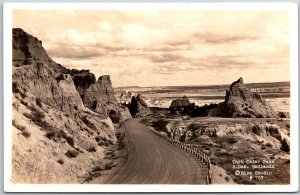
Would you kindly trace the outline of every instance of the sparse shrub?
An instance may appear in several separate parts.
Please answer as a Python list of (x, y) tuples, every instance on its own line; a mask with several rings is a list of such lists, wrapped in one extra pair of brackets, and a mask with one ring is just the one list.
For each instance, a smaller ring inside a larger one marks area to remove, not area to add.
[(74, 139), (71, 137), (65, 137), (65, 138), (67, 142), (70, 146), (74, 147)]
[(123, 140), (125, 136), (125, 132), (121, 133), (123, 132), (117, 132), (116, 134), (116, 138), (119, 140)]
[(263, 118), (265, 117), (261, 114), (258, 114), (257, 118)]
[(271, 147), (272, 147), (272, 144), (270, 143), (268, 143), (264, 146)]
[(26, 130), (23, 130), (21, 134), (26, 138), (28, 138), (32, 135), (31, 134), (28, 130), (24, 129)]
[(42, 108), (43, 107), (41, 98), (37, 97), (36, 100), (36, 104), (40, 107)]
[(103, 166), (102, 165), (98, 165), (94, 167), (93, 166), (92, 172), (102, 171), (103, 170)]
[(20, 101), (24, 106), (28, 107), (28, 102), (24, 101), (26, 100), (21, 99)]
[(47, 131), (51, 131), (53, 127), (44, 120), (45, 116), (44, 112), (40, 110), (33, 106), (31, 106), (31, 112), (32, 110), (31, 114), (25, 113), (23, 115), (28, 118), (32, 120), (36, 125)]
[(14, 120), (12, 121), (13, 127), (14, 125), (17, 129), (21, 131), (21, 133), (25, 138), (29, 138), (31, 135), (31, 133), (27, 130), (25, 126), (19, 124)]
[(13, 102), (13, 108), (16, 110), (18, 110), (20, 105), (19, 104), (18, 102)]
[(44, 118), (45, 118), (45, 115), (43, 111), (38, 110), (34, 110), (33, 113), (33, 117), (35, 117), (31, 119), (34, 120), (39, 121)]
[(101, 140), (96, 143), (100, 146), (109, 146), (110, 144), (110, 143), (106, 141)]
[(45, 115), (43, 111), (41, 111), (34, 106), (29, 106), (27, 107), (31, 110), (31, 114), (24, 113), (24, 117), (25, 116), (30, 119), (37, 125), (43, 128), (43, 127), (48, 125), (47, 123), (42, 120), (45, 118)]
[(106, 137), (98, 136), (96, 137), (95, 138), (95, 139), (99, 146), (108, 146), (113, 144), (113, 142), (112, 141), (107, 139)]
[(51, 139), (55, 141), (58, 141), (58, 139), (63, 138), (65, 139), (70, 146), (74, 147), (74, 139), (66, 134), (63, 130), (60, 130), (56, 128), (51, 126), (48, 124), (47, 123), (45, 127), (46, 132), (45, 136), (49, 139)]
[(13, 126), (14, 126), (19, 130), (21, 131), (26, 130), (26, 127), (17, 123), (15, 120), (12, 120), (12, 122)]
[(50, 129), (52, 130), (47, 131), (45, 135), (48, 139), (53, 139), (51, 138), (57, 137), (58, 134), (57, 131), (53, 130), (55, 129)]
[(69, 150), (64, 154), (70, 158), (76, 158), (79, 153), (79, 151), (75, 150)]
[(64, 164), (64, 160), (61, 158), (57, 160), (58, 163), (62, 165)]
[(287, 152), (291, 151), (290, 150), (290, 146), (288, 144), (286, 139), (284, 138), (282, 142), (281, 150)]
[(14, 125), (15, 127), (16, 121), (14, 120), (12, 120), (12, 125)]
[(74, 147), (74, 138), (70, 136), (69, 136), (62, 130), (60, 130), (58, 134), (59, 134), (59, 137), (63, 137), (67, 142), (70, 146)]
[(97, 129), (97, 126), (96, 128), (95, 124), (92, 123), (87, 116), (82, 117), (81, 119), (87, 126), (88, 127), (91, 129)]
[(32, 115), (28, 113), (23, 113), (23, 114), (26, 118), (31, 119), (32, 117)]
[(86, 175), (84, 176), (85, 180), (83, 181), (88, 182), (92, 180), (93, 180), (94, 177), (98, 177), (102, 175), (101, 171), (103, 170), (102, 166), (98, 165), (97, 166), (93, 168), (91, 172), (90, 172)]
[(23, 99), (24, 99), (28, 96), (24, 93), (20, 92), (19, 93), (22, 98)]
[(234, 138), (228, 138), (228, 143), (233, 144), (237, 142), (238, 141)]
[(17, 93), (20, 92), (19, 85), (15, 82), (13, 82), (12, 85), (12, 91), (13, 93)]
[(104, 168), (105, 170), (109, 170), (116, 166), (116, 164), (115, 164), (111, 161), (108, 163), (106, 163)]
[(101, 140), (106, 141), (106, 138), (104, 137), (99, 136), (95, 137), (96, 142), (100, 141)]
[(278, 115), (280, 118), (287, 118), (287, 117), (286, 113), (283, 112), (279, 112)]
[(116, 132), (116, 136), (118, 140), (118, 150), (120, 150), (125, 147), (125, 142), (124, 144), (125, 140), (124, 142), (125, 133), (118, 132), (117, 134)]
[(108, 127), (110, 126), (106, 123), (102, 121), (101, 120), (101, 125), (103, 125), (104, 127)]
[(96, 147), (92, 146), (88, 148), (87, 151), (90, 152), (96, 152), (96, 150), (97, 152)]
[(112, 145), (113, 143), (113, 141), (109, 140), (107, 140), (108, 145)]

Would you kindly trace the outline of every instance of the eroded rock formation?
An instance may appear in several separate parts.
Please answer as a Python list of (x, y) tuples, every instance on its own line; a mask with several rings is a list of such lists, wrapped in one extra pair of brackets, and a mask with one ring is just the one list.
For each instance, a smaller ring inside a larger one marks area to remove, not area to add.
[(130, 112), (133, 117), (140, 117), (152, 114), (152, 112), (148, 106), (142, 98), (143, 97), (139, 94), (136, 96), (132, 96), (130, 104), (127, 105), (127, 108), (128, 106)]
[[(89, 108), (99, 113), (111, 115), (109, 113), (113, 113), (114, 122), (118, 122), (126, 120), (131, 118), (129, 111), (126, 107), (118, 103), (114, 95), (114, 90), (109, 75), (104, 75), (99, 77), (97, 81), (95, 79), (95, 75), (88, 72), (83, 72), (85, 73), (73, 74), (73, 78), (76, 88), (79, 93), (84, 105)], [(119, 115), (119, 119), (115, 118)]]
[(123, 92), (122, 92), (118, 98), (118, 101), (122, 104), (129, 104), (131, 100), (132, 96), (133, 96), (135, 95), (131, 92), (126, 90)]
[(226, 96), (224, 102), (220, 103), (216, 109), (211, 110), (210, 114), (211, 116), (232, 117), (241, 117), (264, 118), (271, 118), (276, 117), (276, 114), (269, 104), (265, 101), (266, 100), (257, 93), (252, 93), (244, 84), (243, 78), (239, 78), (239, 79), (231, 84), (230, 89), (226, 91)]
[(276, 124), (272, 124), (264, 122), (241, 121), (238, 123), (228, 123), (228, 121), (220, 121), (213, 123), (205, 120), (196, 122), (194, 121), (180, 121), (159, 119), (153, 122), (152, 125), (157, 131), (161, 131), (166, 133), (170, 138), (184, 142), (194, 140), (198, 138), (203, 136), (214, 137), (225, 137), (229, 135), (232, 137), (237, 137), (246, 138), (255, 141), (259, 140), (268, 143), (272, 143), (272, 146), (278, 149), (281, 147), (284, 140), (286, 141), (288, 146), (290, 145), (290, 141), (289, 134), (288, 130)]
[(186, 96), (181, 97), (183, 98), (178, 98), (172, 101), (172, 102), (169, 108), (171, 110), (180, 110), (185, 108), (189, 108), (191, 105), (190, 101), (189, 100)]
[[(13, 159), (12, 166), (12, 182), (23, 183), (80, 183), (84, 182), (88, 172), (92, 169), (94, 165), (100, 162), (104, 162), (104, 150), (117, 141), (114, 129), (113, 122), (118, 123), (121, 118), (131, 117), (127, 109), (128, 116), (126, 116), (126, 108), (118, 104), (113, 95), (113, 90), (109, 76), (102, 76), (96, 81), (95, 75), (86, 70), (70, 70), (54, 62), (47, 54), (42, 46), (42, 42), (20, 29), (13, 29), (13, 64), (12, 75), (13, 81), (12, 85), (13, 95), (13, 126), (12, 130), (13, 138), (12, 155)], [(124, 113), (119, 111), (125, 110)], [(95, 105), (92, 101), (96, 101)]]

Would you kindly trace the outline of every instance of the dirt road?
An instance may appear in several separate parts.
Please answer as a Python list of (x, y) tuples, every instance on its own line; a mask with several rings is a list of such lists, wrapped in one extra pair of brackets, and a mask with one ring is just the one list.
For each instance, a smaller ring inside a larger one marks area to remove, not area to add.
[(139, 123), (139, 119), (132, 119), (125, 122), (126, 133), (128, 139), (129, 155), (125, 165), (107, 182), (113, 184), (204, 184), (207, 170), (195, 157), (168, 143), (156, 135), (152, 133), (146, 125)]

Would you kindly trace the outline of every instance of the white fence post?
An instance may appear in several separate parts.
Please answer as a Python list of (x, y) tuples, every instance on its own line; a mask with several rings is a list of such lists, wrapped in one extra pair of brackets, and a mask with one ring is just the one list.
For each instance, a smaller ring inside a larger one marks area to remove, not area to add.
[(208, 171), (209, 184), (213, 183), (212, 182), (212, 177), (211, 170)]

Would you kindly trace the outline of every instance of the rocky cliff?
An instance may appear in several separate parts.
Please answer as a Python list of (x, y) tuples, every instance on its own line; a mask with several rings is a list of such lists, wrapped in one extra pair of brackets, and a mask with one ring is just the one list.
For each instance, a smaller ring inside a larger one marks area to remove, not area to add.
[(131, 116), (121, 116), (120, 111), (130, 113), (126, 109), (118, 104), (113, 95), (113, 90), (109, 76), (101, 76), (96, 82), (95, 75), (86, 70), (70, 70), (57, 63), (50, 59), (43, 47), (41, 41), (25, 32), (21, 29), (13, 29), (13, 70), (12, 74), (13, 100), (13, 160), (12, 164), (13, 170), (12, 181), (16, 183), (80, 183), (85, 181), (91, 176), (87, 173), (95, 166), (100, 163), (106, 162), (105, 155), (105, 151), (117, 142), (113, 122), (117, 123), (121, 117), (125, 118)]
[(239, 78), (238, 80), (232, 83), (229, 90), (226, 90), (226, 94), (225, 101), (219, 104), (216, 109), (211, 110), (210, 113), (211, 116), (232, 117), (241, 117), (264, 118), (273, 118), (277, 116), (276, 114), (269, 104), (257, 93), (253, 93), (246, 87), (244, 83), (243, 78)]
[(13, 31), (13, 40), (12, 44), (13, 50), (13, 65), (16, 66), (20, 66), (32, 64), (36, 64), (37, 62), (49, 65), (49, 68), (53, 69), (55, 72), (64, 73), (67, 69), (61, 65), (55, 62), (50, 58), (45, 50), (42, 46), (42, 41), (39, 40), (35, 37), (23, 31), (22, 29), (18, 28), (14, 28)]
[(133, 117), (139, 117), (146, 116), (152, 114), (152, 112), (148, 106), (145, 102), (140, 94), (136, 95), (138, 96), (132, 96), (131, 101), (127, 106), (128, 107), (130, 112)]
[(191, 106), (191, 104), (189, 100), (186, 96), (181, 97), (183, 98), (178, 98), (172, 101), (171, 106), (170, 104), (169, 110), (174, 110), (187, 108)]
[(99, 77), (96, 82), (95, 75), (87, 71), (79, 73), (72, 73), (74, 82), (77, 90), (83, 102), (84, 106), (88, 107), (96, 112), (103, 114), (106, 114), (112, 118), (113, 122), (119, 122), (124, 121), (131, 118), (130, 112), (126, 107), (119, 104), (114, 95), (114, 91), (111, 80), (109, 75), (104, 75)]
[(70, 75), (63, 73), (68, 69), (54, 62), (47, 54), (43, 47), (41, 41), (25, 32), (21, 29), (13, 29), (13, 84), (12, 82), (13, 92), (25, 95), (27, 92), (39, 98), (44, 103), (56, 108), (69, 114), (73, 114), (77, 112), (75, 108), (81, 109), (83, 105), (79, 95), (76, 91), (73, 81)]

